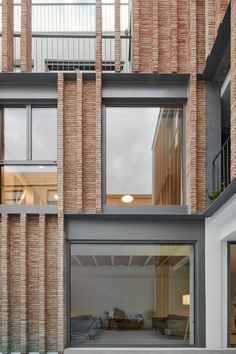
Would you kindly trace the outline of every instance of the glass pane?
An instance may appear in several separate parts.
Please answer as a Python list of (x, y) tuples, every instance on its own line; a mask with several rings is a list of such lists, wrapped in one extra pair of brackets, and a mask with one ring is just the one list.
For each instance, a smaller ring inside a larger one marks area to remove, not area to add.
[(107, 204), (119, 204), (148, 205), (153, 204), (176, 205), (182, 204), (182, 108), (138, 107), (124, 107), (115, 108), (107, 108), (106, 119), (106, 160)]
[(56, 161), (57, 159), (57, 108), (33, 108), (32, 111), (32, 160), (51, 160)]
[(58, 199), (57, 190), (57, 170), (56, 166), (3, 166), (2, 169), (2, 192), (1, 194), (2, 198), (1, 203), (4, 204), (51, 204), (52, 202), (56, 203)]
[(229, 275), (230, 289), (229, 300), (230, 312), (229, 321), (230, 321), (229, 325), (230, 331), (230, 345), (236, 345), (236, 244), (231, 244), (230, 247), (230, 277)]
[(2, 149), (3, 151), (3, 155), (2, 159), (7, 160), (26, 160), (26, 108), (5, 108), (3, 118), (3, 138), (2, 140), (3, 144)]
[(71, 250), (71, 346), (112, 345), (173, 345), (180, 346), (194, 344), (194, 250), (192, 245), (80, 245), (73, 244)]

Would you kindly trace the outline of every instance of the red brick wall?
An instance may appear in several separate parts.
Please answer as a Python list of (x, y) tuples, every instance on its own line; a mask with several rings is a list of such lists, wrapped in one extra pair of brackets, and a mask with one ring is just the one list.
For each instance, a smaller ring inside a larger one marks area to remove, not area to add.
[(229, 2), (228, 0), (219, 0), (215, 1), (215, 37), (216, 37), (218, 30), (223, 18)]
[(30, 0), (21, 0), (21, 36), (20, 40), (21, 54), (20, 59), (21, 57), (21, 71), (24, 72), (30, 72), (32, 69), (32, 39), (31, 41), (32, 35), (31, 23), (32, 13), (32, 1)]
[(64, 155), (63, 173), (64, 179), (63, 186), (64, 190), (63, 194), (66, 213), (93, 213), (100, 212), (101, 208), (101, 76), (97, 72), (96, 80), (84, 80), (82, 74), (78, 72), (76, 80), (70, 81), (65, 81), (64, 86), (63, 105), (61, 109), (63, 113), (64, 126), (63, 130), (64, 134), (63, 142), (64, 150)]
[[(56, 251), (58, 246), (58, 234), (57, 217), (53, 216), (26, 216), (22, 214), (21, 216), (2, 215), (1, 220), (0, 249), (1, 253), (0, 262), (1, 277), (0, 298), (1, 322), (0, 340), (2, 352), (19, 352), (26, 353), (30, 351), (48, 351), (54, 352), (58, 351), (58, 260), (58, 256)], [(42, 250), (42, 231), (45, 223), (45, 228), (44, 245)], [(40, 251), (45, 250), (43, 259)], [(42, 337), (44, 344), (42, 348)]]
[(2, 0), (2, 71), (5, 72), (9, 72), (13, 71), (13, 67), (14, 45), (13, 33), (14, 29), (13, 12), (13, 0)]

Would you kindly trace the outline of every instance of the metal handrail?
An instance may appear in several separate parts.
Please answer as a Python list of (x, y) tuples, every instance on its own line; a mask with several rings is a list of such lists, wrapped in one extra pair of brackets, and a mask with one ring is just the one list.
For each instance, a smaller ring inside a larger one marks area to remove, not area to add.
[(217, 189), (226, 188), (230, 183), (230, 144), (231, 140), (229, 136), (221, 147), (219, 151), (215, 157), (212, 162), (212, 181), (213, 189)]

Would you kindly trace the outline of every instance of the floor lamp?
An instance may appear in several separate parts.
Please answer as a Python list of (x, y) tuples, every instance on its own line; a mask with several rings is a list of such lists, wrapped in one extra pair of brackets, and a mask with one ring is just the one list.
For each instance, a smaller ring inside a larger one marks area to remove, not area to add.
[[(182, 301), (183, 305), (188, 306), (190, 305), (190, 295), (188, 294), (184, 294), (182, 297)], [(185, 331), (184, 339), (184, 343), (186, 343), (189, 329), (189, 311), (188, 313), (188, 318)]]

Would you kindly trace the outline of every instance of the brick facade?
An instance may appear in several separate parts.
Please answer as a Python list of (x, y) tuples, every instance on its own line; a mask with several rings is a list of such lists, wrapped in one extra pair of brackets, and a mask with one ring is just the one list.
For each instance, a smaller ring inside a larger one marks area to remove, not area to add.
[[(58, 99), (58, 216), (38, 215), (16, 215), (4, 214), (0, 216), (0, 309), (1, 313), (0, 328), (0, 349), (3, 353), (12, 352), (62, 352), (67, 342), (67, 267), (67, 252), (65, 236), (64, 218), (65, 214), (92, 214), (101, 213), (102, 195), (102, 42), (102, 21), (101, 0), (96, 0), (96, 74), (90, 78), (81, 72), (69, 76), (59, 72), (57, 85)], [(203, 72), (206, 59), (212, 47), (228, 1), (198, 0), (133, 0), (132, 9), (133, 14), (132, 33), (132, 72), (143, 73), (190, 73), (186, 119), (187, 196), (187, 202), (190, 213), (203, 213), (206, 206), (206, 92), (205, 82), (198, 80), (198, 75)], [(231, 135), (233, 143), (231, 147), (231, 176), (233, 180), (236, 176), (236, 22), (234, 14), (236, 13), (236, 0), (231, 0), (232, 19), (231, 48)], [(2, 53), (2, 71), (13, 71), (13, 0), (3, 0)], [(31, 23), (31, 0), (21, 0), (21, 71), (28, 72), (32, 70)], [(120, 0), (115, 0), (115, 71), (120, 72), (121, 49), (120, 34)]]
[(2, 215), (1, 220), (1, 240), (0, 244), (1, 255), (0, 259), (1, 279), (1, 285), (0, 289), (1, 295), (1, 328), (0, 335), (1, 351), (5, 353), (18, 351), (22, 353), (37, 352), (43, 353), (46, 351), (57, 352), (59, 339), (57, 329), (59, 325), (58, 302), (58, 285), (59, 281), (58, 272), (59, 265), (57, 253), (55, 251), (59, 245), (58, 238), (57, 216), (32, 216), (21, 214), (23, 215)]
[(14, 55), (14, 40), (13, 36), (14, 30), (13, 9), (13, 0), (2, 0), (2, 71), (5, 72), (9, 72), (13, 71)]
[(22, 0), (21, 3), (21, 34), (20, 41), (21, 63), (21, 71), (24, 72), (30, 72), (32, 69), (32, 31), (31, 27), (32, 9), (32, 0)]

